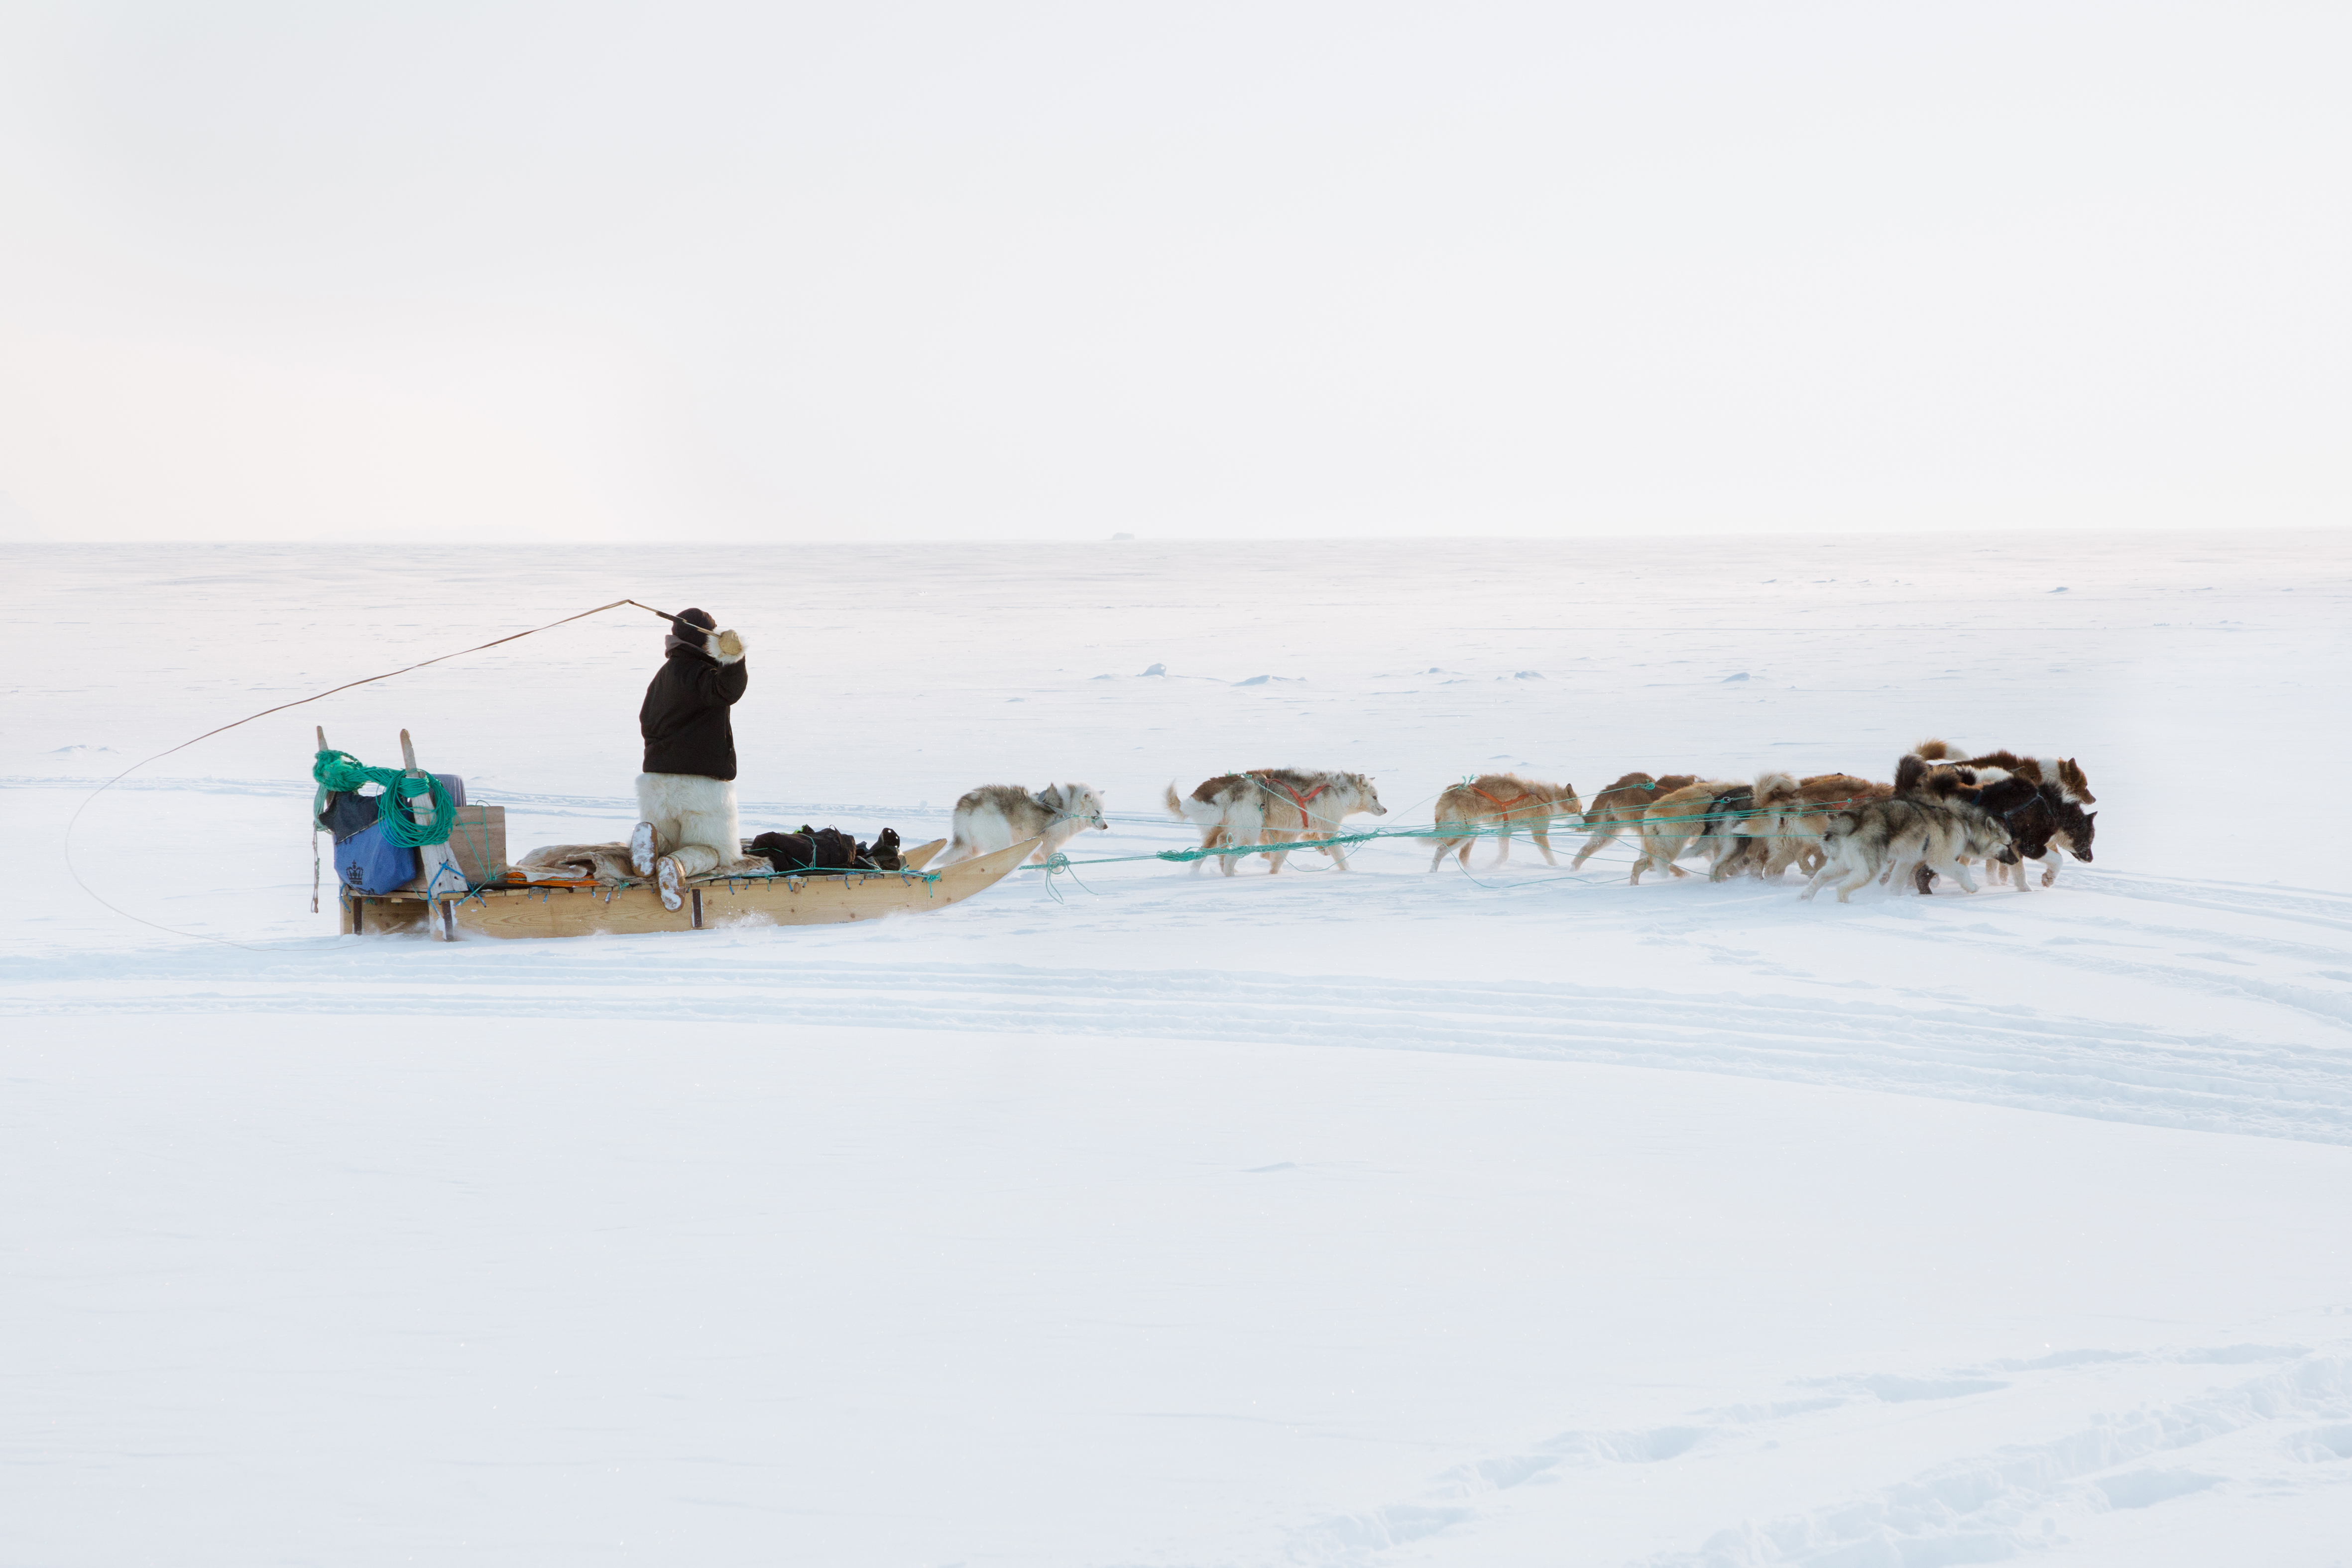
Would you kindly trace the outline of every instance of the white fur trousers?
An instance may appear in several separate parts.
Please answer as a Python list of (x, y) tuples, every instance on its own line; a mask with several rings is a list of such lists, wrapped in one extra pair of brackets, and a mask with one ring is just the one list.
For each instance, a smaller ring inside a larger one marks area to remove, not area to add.
[(698, 776), (646, 773), (637, 776), (636, 786), (642, 820), (655, 827), (656, 854), (674, 856), (685, 876), (702, 874), (739, 857), (741, 838), (734, 782)]

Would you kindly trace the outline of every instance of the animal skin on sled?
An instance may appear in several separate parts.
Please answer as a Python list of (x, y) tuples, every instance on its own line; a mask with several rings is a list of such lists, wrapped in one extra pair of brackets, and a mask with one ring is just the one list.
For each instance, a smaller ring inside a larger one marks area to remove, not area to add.
[[(625, 842), (549, 845), (530, 851), (511, 866), (530, 881), (561, 881), (587, 879), (616, 885), (633, 886), (648, 883), (649, 880), (636, 875), (630, 864), (630, 847)], [(686, 879), (689, 882), (723, 878), (730, 875), (765, 874), (772, 870), (766, 859), (739, 856), (699, 876)]]

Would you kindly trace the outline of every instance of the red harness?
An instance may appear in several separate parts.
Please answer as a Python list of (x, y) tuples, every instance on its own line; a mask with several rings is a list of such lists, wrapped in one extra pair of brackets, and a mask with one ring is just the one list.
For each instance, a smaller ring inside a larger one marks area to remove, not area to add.
[(1510, 808), (1520, 802), (1536, 798), (1529, 793), (1523, 791), (1507, 803), (1499, 800), (1474, 785), (1467, 785), (1472, 791), (1486, 800), (1507, 817)]
[(1302, 796), (1280, 780), (1253, 774), (1247, 776), (1271, 793), (1278, 792), (1298, 807), (1302, 815), (1301, 832), (1307, 831), (1309, 818), (1307, 807), (1311, 800), (1331, 788), (1328, 780)]

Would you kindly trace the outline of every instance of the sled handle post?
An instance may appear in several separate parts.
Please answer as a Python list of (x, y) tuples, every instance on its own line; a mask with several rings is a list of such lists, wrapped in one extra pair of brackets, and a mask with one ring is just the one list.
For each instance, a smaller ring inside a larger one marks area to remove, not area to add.
[[(425, 882), (427, 925), (435, 940), (456, 941), (454, 904), (437, 892), (445, 866), (463, 888), (466, 881), (446, 842), (420, 846), (421, 867)], [(425, 777), (418, 767), (409, 730), (401, 729), (400, 739), (405, 777), (413, 779)], [(436, 810), (429, 791), (410, 798), (411, 817), (420, 824), (433, 821)]]
[[(314, 883), (311, 914), (320, 914), (320, 873), (319, 852), (316, 841), (319, 829), (314, 813), (312, 845), (314, 860)], [(315, 727), (317, 751), (322, 753), (328, 750), (322, 725)]]

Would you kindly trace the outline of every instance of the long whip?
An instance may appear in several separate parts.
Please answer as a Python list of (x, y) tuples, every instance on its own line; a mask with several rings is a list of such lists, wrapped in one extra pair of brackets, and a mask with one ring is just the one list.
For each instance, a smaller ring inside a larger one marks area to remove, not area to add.
[(620, 606), (633, 606), (674, 622), (675, 617), (626, 597), (551, 622), (376, 675), (352, 681), (313, 695), (273, 706), (221, 726), (131, 765), (85, 795), (70, 817), (64, 834), (64, 854), (69, 875), (83, 892), (110, 911), (127, 919), (172, 935), (210, 941), (248, 951), (283, 950), (255, 948), (223, 938), (163, 925), (120, 908), (97, 893), (79, 875), (72, 856), (72, 835), (85, 809), (106, 790), (144, 767), (213, 737), (277, 713), (312, 703), (350, 689), (384, 680), (547, 631)]

